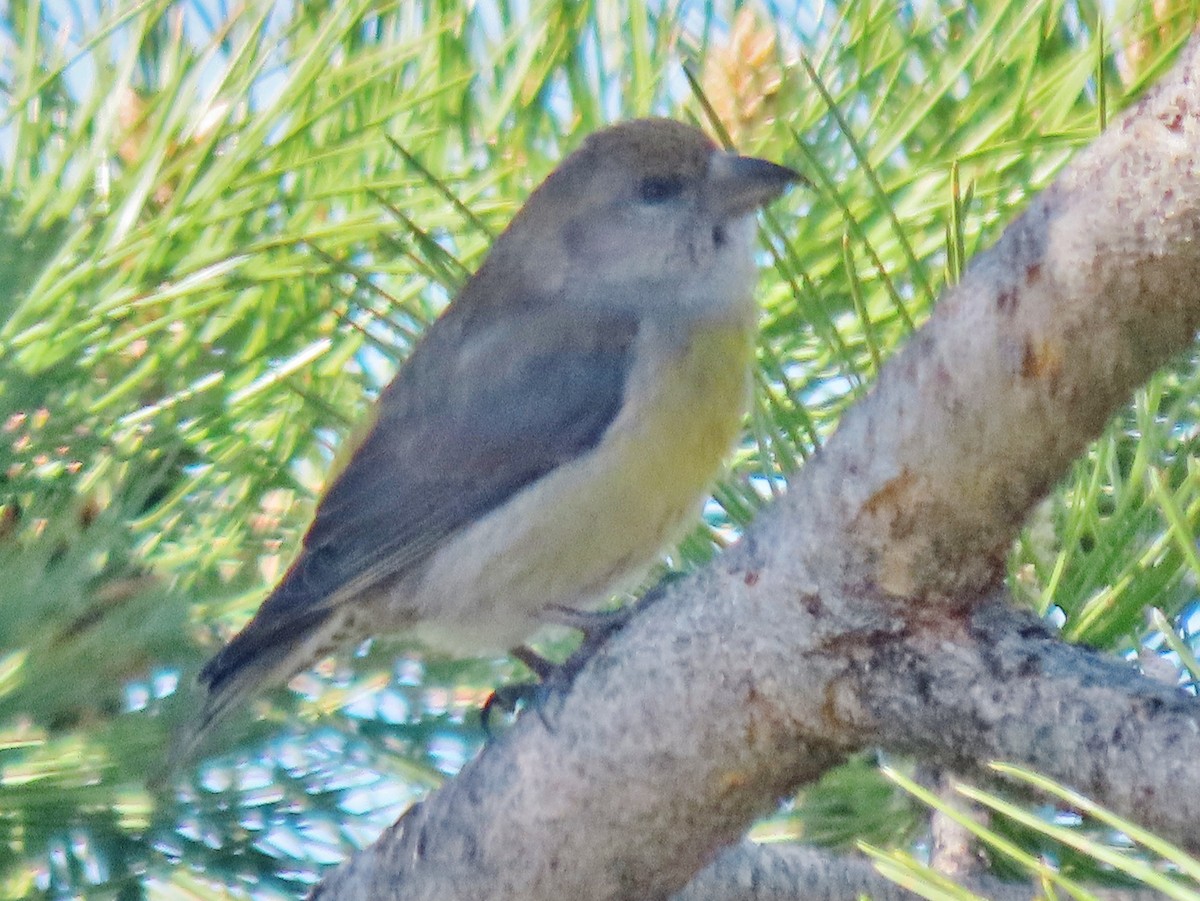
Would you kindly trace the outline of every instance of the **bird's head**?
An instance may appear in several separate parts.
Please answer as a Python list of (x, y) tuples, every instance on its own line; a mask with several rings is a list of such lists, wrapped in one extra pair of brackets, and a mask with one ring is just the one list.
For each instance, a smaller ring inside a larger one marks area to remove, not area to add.
[(755, 212), (800, 177), (791, 169), (760, 159), (723, 152), (697, 127), (666, 119), (642, 119), (619, 124), (593, 134), (550, 175), (532, 195), (496, 246), (497, 268), (507, 270), (536, 295), (563, 301), (581, 309), (633, 307), (638, 313), (714, 317), (745, 308), (754, 279), (753, 244)]

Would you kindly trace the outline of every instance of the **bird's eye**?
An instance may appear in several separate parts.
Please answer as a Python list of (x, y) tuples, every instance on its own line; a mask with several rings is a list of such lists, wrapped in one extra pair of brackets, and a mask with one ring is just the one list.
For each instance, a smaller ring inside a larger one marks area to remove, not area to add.
[(681, 194), (684, 187), (684, 180), (677, 176), (650, 176), (643, 179), (639, 185), (639, 194), (641, 201), (647, 204), (659, 204), (675, 198)]

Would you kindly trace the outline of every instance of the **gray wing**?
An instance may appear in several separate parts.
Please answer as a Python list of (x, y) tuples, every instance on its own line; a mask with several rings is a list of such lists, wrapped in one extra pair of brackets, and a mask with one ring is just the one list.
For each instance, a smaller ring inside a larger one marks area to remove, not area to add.
[(428, 333), (377, 403), (377, 421), (320, 503), (297, 560), (248, 626), (206, 666), (200, 677), (212, 689), (264, 653), (271, 657), (325, 621), (333, 606), (397, 575), (428, 556), (446, 537), (504, 503), (528, 483), (595, 446), (620, 408), (637, 329), (632, 316), (586, 318), (577, 314), (477, 310), (456, 316), (453, 307)]

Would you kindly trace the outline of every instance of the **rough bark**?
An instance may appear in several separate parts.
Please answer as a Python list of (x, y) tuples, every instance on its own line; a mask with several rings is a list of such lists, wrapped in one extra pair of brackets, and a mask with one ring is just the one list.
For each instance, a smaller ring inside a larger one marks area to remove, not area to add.
[[(1038, 622), (1006, 605), (1000, 588), (1004, 555), (1024, 517), (1136, 386), (1193, 339), (1200, 317), (1200, 44), (1194, 40), (1172, 73), (1083, 152), (941, 299), (932, 318), (883, 369), (873, 392), (845, 416), (837, 433), (736, 546), (705, 570), (671, 588), (594, 656), (566, 695), (551, 699), (542, 716), (526, 716), (453, 779), (317, 887), (313, 897), (340, 899), (650, 899), (671, 897), (714, 861), (746, 860), (717, 856), (782, 797), (864, 746), (898, 748), (962, 771), (997, 757), (1032, 765), (1195, 850), (1200, 841), (1200, 705), (1110, 659), (1062, 643)], [(796, 882), (791, 897), (854, 897), (857, 889), (823, 895)]]
[[(882, 876), (865, 857), (837, 855), (809, 848), (785, 845), (758, 845), (743, 843), (722, 853), (683, 890), (673, 897), (672, 901), (838, 901), (857, 901), (866, 895), (873, 901), (911, 901), (920, 897)], [(955, 881), (990, 901), (1033, 901), (1043, 895), (1032, 887), (1005, 883), (990, 877), (969, 877)], [(1101, 889), (1093, 892), (1102, 901), (1153, 901), (1162, 897), (1159, 893), (1148, 890)]]

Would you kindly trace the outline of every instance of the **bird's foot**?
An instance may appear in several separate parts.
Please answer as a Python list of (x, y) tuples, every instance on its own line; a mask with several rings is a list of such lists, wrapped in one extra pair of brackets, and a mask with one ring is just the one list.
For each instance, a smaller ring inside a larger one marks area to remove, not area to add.
[(486, 737), (489, 742), (497, 736), (492, 723), (494, 714), (499, 712), (509, 716), (513, 716), (521, 705), (531, 705), (538, 709), (546, 687), (540, 681), (524, 681), (508, 685), (504, 685), (495, 689), (487, 699), (480, 710), (481, 724)]
[(564, 661), (557, 663), (544, 657), (527, 646), (518, 646), (509, 653), (533, 672), (536, 679), (498, 687), (485, 703), (481, 711), (481, 718), (484, 730), (489, 740), (495, 736), (492, 727), (492, 715), (498, 711), (510, 715), (515, 714), (520, 706), (527, 706), (534, 710), (548, 731), (553, 727), (547, 709), (551, 697), (564, 695), (578, 673), (603, 642), (620, 625), (614, 625), (605, 629), (585, 631), (583, 643)]
[(546, 619), (555, 624), (580, 630), (584, 639), (565, 661), (559, 663), (549, 660), (527, 646), (518, 646), (509, 653), (533, 672), (537, 681), (517, 683), (498, 688), (486, 701), (481, 711), (483, 727), (489, 739), (494, 736), (491, 726), (491, 716), (497, 709), (511, 715), (523, 704), (532, 707), (548, 730), (553, 729), (547, 709), (549, 698), (565, 696), (577, 675), (610, 637), (624, 627), (635, 615), (661, 598), (670, 584), (678, 578), (677, 574), (669, 574), (635, 603), (608, 611), (588, 611), (557, 605), (546, 608)]
[(536, 680), (499, 687), (486, 701), (481, 711), (483, 727), (489, 739), (495, 736), (491, 725), (492, 715), (498, 711), (513, 715), (522, 704), (532, 707), (548, 730), (552, 727), (546, 707), (550, 697), (565, 694), (580, 671), (609, 637), (627, 623), (637, 607), (627, 607), (612, 611), (592, 612), (557, 606), (548, 609), (548, 619), (557, 624), (577, 629), (583, 633), (583, 640), (565, 661), (557, 664), (524, 645), (511, 649), (510, 654), (533, 672)]
[(548, 622), (578, 630), (583, 634), (583, 640), (569, 660), (573, 658), (586, 649), (593, 652), (605, 642), (611, 635), (625, 626), (641, 607), (640, 602), (610, 610), (598, 611), (587, 611), (559, 605), (553, 605), (545, 609), (544, 617)]

